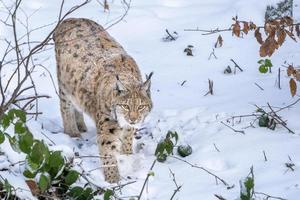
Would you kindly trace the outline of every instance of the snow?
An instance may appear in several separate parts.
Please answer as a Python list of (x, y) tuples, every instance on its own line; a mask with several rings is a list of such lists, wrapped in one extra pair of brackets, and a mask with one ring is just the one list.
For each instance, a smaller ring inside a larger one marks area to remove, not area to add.
[[(279, 126), (274, 131), (260, 127), (242, 129), (250, 125), (251, 118), (242, 119), (241, 123), (236, 122), (234, 128), (238, 130), (244, 130), (246, 134), (236, 133), (221, 123), (235, 115), (251, 114), (257, 108), (253, 105), (266, 106), (269, 102), (272, 106), (283, 107), (293, 102), (300, 97), (291, 98), (285, 68), (281, 66), (285, 61), (298, 65), (300, 57), (298, 44), (288, 39), (284, 44), (271, 58), (273, 65), (272, 73), (260, 74), (258, 70), (259, 46), (252, 34), (241, 39), (232, 36), (230, 32), (221, 33), (224, 40), (223, 47), (215, 49), (216, 59), (208, 58), (219, 34), (205, 36), (198, 32), (188, 32), (183, 29), (192, 28), (208, 29), (217, 28), (228, 28), (232, 22), (232, 17), (238, 15), (240, 19), (262, 24), (266, 5), (278, 2), (277, 0), (221, 0), (188, 0), (133, 0), (126, 19), (107, 30), (136, 60), (143, 74), (154, 72), (151, 89), (154, 108), (143, 125), (148, 133), (134, 143), (138, 146), (144, 144), (134, 155), (120, 157), (120, 169), (125, 183), (128, 176), (137, 182), (123, 188), (121, 196), (138, 195), (152, 163), (157, 142), (164, 138), (168, 130), (177, 131), (179, 135), (179, 144), (190, 144), (194, 153), (184, 159), (189, 162), (205, 168), (216, 174), (235, 187), (229, 190), (220, 183), (216, 185), (214, 177), (173, 158), (168, 158), (165, 163), (156, 163), (153, 170), (155, 174), (150, 180), (147, 188), (144, 192), (143, 199), (155, 200), (170, 199), (175, 188), (169, 168), (174, 172), (178, 183), (183, 188), (176, 194), (175, 199), (186, 200), (196, 199), (215, 200), (214, 194), (219, 194), (229, 200), (239, 198), (239, 180), (247, 176), (252, 165), (254, 167), (255, 183), (255, 190), (291, 200), (299, 200), (300, 190), (300, 175), (299, 171), (300, 161), (300, 141), (299, 104), (279, 113), (287, 121), (288, 126), (297, 133), (292, 135), (285, 129)], [(39, 109), (44, 114), (36, 121), (32, 120), (27, 124), (36, 138), (44, 140), (52, 150), (61, 150), (67, 158), (73, 158), (77, 151), (80, 156), (97, 156), (96, 131), (93, 121), (86, 116), (88, 132), (83, 134), (81, 139), (74, 139), (64, 134), (59, 109), (59, 100), (48, 73), (41, 67), (34, 74), (39, 93), (48, 95), (53, 98), (40, 100)], [(30, 22), (31, 29), (57, 20), (60, 0), (47, 1), (32, 0), (26, 1), (21, 6), (32, 15)], [(107, 14), (95, 0), (71, 16), (89, 18), (107, 26), (125, 11), (119, 1), (109, 1), (111, 11)], [(34, 199), (30, 193), (22, 174), (25, 165), (15, 165), (11, 171), (0, 172), (1, 176), (6, 177), (13, 186), (25, 189), (16, 191), (23, 199)], [(91, 174), (90, 178), (98, 185), (109, 188), (99, 168), (101, 161), (97, 158), (75, 158), (75, 162)], [(24, 159), (24, 155), (13, 152), (6, 140), (0, 147), (5, 154), (0, 157), (0, 168), (8, 167), (7, 160), (14, 163)], [(57, 89), (54, 51), (52, 47), (37, 57), (52, 74)], [(224, 75), (223, 70), (229, 65), (234, 66), (230, 59), (234, 59), (245, 71)], [(165, 29), (177, 32), (179, 37), (176, 41), (164, 42)], [(32, 39), (42, 39), (54, 25), (31, 34)], [(208, 79), (214, 80), (214, 95), (204, 96), (208, 90)], [(0, 24), (0, 38), (11, 38), (11, 33)], [(275, 84), (279, 66), (282, 70), (281, 91)], [(194, 56), (187, 56), (182, 52), (189, 45), (193, 45)], [(289, 156), (295, 165), (295, 171), (288, 171), (284, 164), (289, 162)], [(74, 5), (75, 1), (67, 1), (64, 11)], [(25, 31), (20, 29), (18, 32), (21, 36)], [(298, 12), (300, 7), (295, 7), (294, 13)], [(264, 90), (260, 90), (255, 84), (259, 84)], [(264, 160), (263, 150), (268, 158)], [(295, 0), (294, 4), (299, 4), (300, 0)], [(4, 52), (1, 46), (0, 53)], [(77, 169), (82, 170), (78, 165)], [(181, 85), (186, 80), (185, 85)]]

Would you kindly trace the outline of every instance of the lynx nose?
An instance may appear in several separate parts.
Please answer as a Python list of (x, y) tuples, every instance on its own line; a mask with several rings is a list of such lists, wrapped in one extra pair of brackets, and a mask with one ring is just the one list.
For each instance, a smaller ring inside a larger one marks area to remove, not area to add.
[(138, 115), (135, 113), (130, 113), (129, 119), (129, 123), (132, 124), (134, 124), (138, 122)]
[(129, 120), (130, 124), (135, 124), (139, 121), (136, 119), (131, 119)]

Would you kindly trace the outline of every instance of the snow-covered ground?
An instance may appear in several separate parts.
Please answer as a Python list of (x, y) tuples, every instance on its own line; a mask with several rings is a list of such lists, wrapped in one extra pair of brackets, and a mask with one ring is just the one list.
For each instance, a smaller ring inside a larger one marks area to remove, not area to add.
[[(261, 192), (291, 200), (298, 200), (300, 196), (300, 125), (299, 121), (300, 105), (298, 104), (280, 113), (283, 118), (287, 120), (288, 126), (297, 133), (292, 135), (285, 129), (279, 126), (274, 131), (260, 127), (242, 129), (248, 126), (252, 119), (245, 118), (233, 128), (246, 131), (244, 135), (233, 131), (221, 123), (232, 116), (253, 113), (257, 108), (253, 105), (266, 106), (268, 102), (273, 106), (282, 107), (295, 101), (298, 97), (291, 98), (285, 68), (281, 66), (285, 61), (298, 65), (300, 59), (299, 44), (288, 39), (284, 44), (271, 58), (274, 66), (271, 73), (263, 74), (258, 72), (259, 46), (252, 34), (241, 39), (232, 36), (230, 32), (221, 33), (224, 40), (223, 47), (215, 49), (216, 58), (208, 59), (219, 34), (203, 36), (200, 32), (188, 32), (183, 29), (192, 28), (208, 29), (217, 28), (228, 28), (232, 22), (232, 17), (238, 15), (240, 20), (253, 21), (258, 24), (263, 24), (265, 8), (268, 4), (279, 2), (275, 0), (187, 0), (132, 0), (129, 12), (125, 19), (108, 30), (136, 60), (143, 74), (153, 71), (152, 94), (154, 108), (144, 125), (154, 138), (146, 134), (136, 143), (145, 143), (144, 148), (132, 156), (122, 156), (121, 168), (122, 176), (129, 176), (138, 182), (127, 186), (122, 191), (122, 196), (138, 195), (150, 167), (154, 159), (154, 153), (157, 142), (170, 130), (179, 132), (179, 143), (186, 143), (192, 146), (193, 154), (185, 159), (189, 162), (205, 168), (216, 174), (235, 187), (229, 190), (221, 184), (216, 185), (215, 178), (202, 171), (170, 157), (165, 163), (156, 163), (153, 170), (156, 176), (150, 178), (147, 190), (144, 192), (143, 199), (156, 200), (165, 200), (170, 198), (175, 188), (169, 168), (175, 173), (178, 184), (183, 186), (174, 199), (187, 200), (216, 200), (214, 194), (218, 194), (229, 200), (238, 198), (240, 189), (239, 180), (248, 174), (252, 165), (254, 167), (255, 181), (255, 190)], [(59, 101), (49, 76), (42, 68), (33, 74), (40, 94), (48, 94), (53, 98), (40, 101), (39, 108), (44, 114), (39, 117), (37, 121), (30, 121), (28, 125), (36, 137), (52, 145), (51, 149), (62, 149), (67, 156), (77, 151), (81, 155), (97, 155), (96, 132), (93, 122), (88, 118), (88, 132), (82, 135), (82, 139), (73, 139), (64, 134), (59, 109)], [(53, 22), (57, 19), (60, 1), (25, 0), (21, 7), (29, 14), (34, 13), (29, 23), (32, 28)], [(115, 0), (110, 3), (110, 13), (104, 13), (102, 8), (95, 0), (77, 12), (72, 16), (90, 18), (106, 26), (125, 11), (119, 1)], [(87, 158), (81, 160), (85, 170), (91, 170), (93, 181), (99, 185), (107, 186), (100, 170), (92, 170), (100, 166), (100, 159)], [(9, 166), (6, 156), (12, 164), (24, 159), (24, 155), (13, 152), (6, 141), (0, 148), (6, 154), (0, 157), (0, 167)], [(20, 172), (23, 166), (17, 165), (11, 169), (14, 173), (0, 172), (13, 186), (28, 189)], [(52, 48), (38, 57), (50, 71), (55, 79), (56, 73), (54, 52)], [(230, 59), (234, 59), (244, 71), (226, 75), (222, 72), (228, 65), (234, 66)], [(165, 29), (178, 32), (178, 40), (165, 43), (162, 38), (166, 36)], [(31, 34), (33, 39), (40, 39), (49, 32), (51, 26)], [(214, 95), (204, 96), (208, 89), (208, 78), (214, 82)], [(275, 84), (279, 66), (282, 70), (281, 91)], [(193, 45), (194, 56), (187, 56), (182, 52), (187, 45)], [(0, 34), (1, 38), (12, 36), (1, 24)], [(295, 171), (287, 170), (285, 163), (290, 162), (289, 156), (295, 165)], [(18, 193), (25, 199), (33, 198), (30, 193), (25, 191)], [(79, 1), (67, 1), (66, 7), (70, 7)], [(298, 18), (299, 6), (294, 11)], [(264, 90), (259, 89), (255, 84), (259, 84)], [(300, 4), (300, 0), (295, 0), (294, 4)], [(264, 160), (263, 150), (268, 158)], [(1, 46), (0, 53), (4, 50)], [(186, 81), (182, 87), (182, 81)]]

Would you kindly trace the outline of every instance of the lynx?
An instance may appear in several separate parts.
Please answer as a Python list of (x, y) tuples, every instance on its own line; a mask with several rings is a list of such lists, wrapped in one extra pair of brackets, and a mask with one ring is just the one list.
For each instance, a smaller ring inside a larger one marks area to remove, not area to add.
[(132, 143), (137, 126), (142, 122), (152, 109), (152, 103), (150, 93), (151, 78), (152, 73), (147, 77), (145, 82), (142, 81), (141, 74), (137, 65), (133, 58), (127, 54), (120, 44), (113, 39), (103, 28), (95, 22), (88, 19), (78, 18), (71, 18), (63, 21), (57, 28), (54, 34), (55, 48), (61, 112), (63, 123), (65, 133), (73, 137), (79, 137), (81, 132), (87, 131), (83, 116), (83, 112), (87, 113), (95, 121), (97, 132), (97, 141), (102, 162), (105, 180), (110, 183), (114, 183), (120, 180), (117, 157), (120, 154), (132, 154)]

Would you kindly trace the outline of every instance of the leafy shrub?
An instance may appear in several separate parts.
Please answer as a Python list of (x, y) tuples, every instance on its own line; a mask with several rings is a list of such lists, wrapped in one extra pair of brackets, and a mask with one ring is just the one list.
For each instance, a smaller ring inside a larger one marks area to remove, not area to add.
[[(55, 196), (66, 197), (71, 197), (80, 200), (87, 200), (92, 199), (96, 192), (89, 186), (81, 187), (77, 186), (75, 187), (71, 186), (80, 178), (80, 173), (72, 169), (72, 163), (68, 163), (62, 155), (60, 151), (51, 151), (46, 144), (42, 141), (35, 139), (26, 125), (26, 115), (22, 110), (11, 109), (6, 115), (5, 113), (0, 121), (0, 144), (4, 142), (6, 136), (13, 150), (17, 152), (26, 154), (26, 160), (25, 158), (26, 166), (23, 174), (27, 179), (27, 183), (34, 195), (38, 196), (41, 194), (55, 194)], [(13, 137), (6, 132), (10, 126), (14, 127), (14, 132)], [(7, 183), (3, 185), (7, 187), (8, 195), (10, 190)]]

